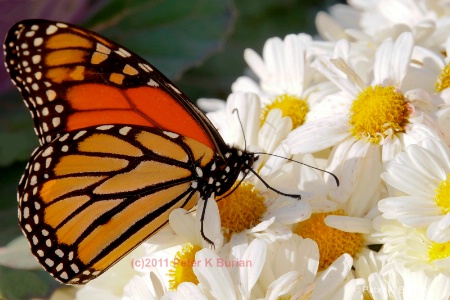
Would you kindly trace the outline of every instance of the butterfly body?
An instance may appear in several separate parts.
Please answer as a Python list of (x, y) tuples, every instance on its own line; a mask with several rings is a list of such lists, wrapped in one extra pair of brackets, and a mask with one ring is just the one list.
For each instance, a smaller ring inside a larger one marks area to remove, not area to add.
[(199, 199), (206, 200), (215, 195), (222, 195), (229, 191), (241, 173), (246, 173), (257, 158), (253, 153), (226, 145), (213, 125), (168, 79), (152, 66), (130, 51), (90, 31), (73, 25), (43, 20), (27, 20), (17, 23), (9, 32), (4, 45), (6, 66), (14, 83), (19, 89), (32, 116), (40, 145), (33, 153), (18, 187), (19, 223), (30, 244), (32, 252), (47, 271), (60, 281), (71, 284), (83, 284), (98, 276), (165, 225), (172, 210), (178, 208), (192, 209)]

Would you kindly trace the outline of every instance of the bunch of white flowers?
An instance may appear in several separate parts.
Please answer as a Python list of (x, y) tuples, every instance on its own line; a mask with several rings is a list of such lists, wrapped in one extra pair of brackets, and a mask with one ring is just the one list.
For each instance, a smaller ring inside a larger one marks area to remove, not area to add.
[[(231, 195), (217, 202), (208, 201), (204, 233), (215, 243), (213, 248), (199, 234), (200, 214), (177, 210), (171, 214), (170, 225), (137, 250), (145, 253), (139, 265), (146, 265), (126, 285), (123, 295), (109, 296), (110, 299), (284, 299), (447, 299), (450, 295), (450, 127), (450, 36), (450, 7), (443, 0), (383, 0), (375, 1), (353, 0), (349, 4), (332, 6), (330, 14), (318, 13), (317, 25), (322, 41), (305, 34), (290, 34), (283, 39), (274, 37), (267, 40), (261, 56), (251, 49), (245, 50), (244, 57), (255, 76), (237, 78), (224, 108), (213, 111), (208, 115), (227, 143), (289, 158), (332, 172), (340, 179), (340, 185), (328, 174), (279, 157), (263, 155), (255, 169), (271, 187), (287, 193), (301, 194), (301, 201), (272, 192), (255, 176), (247, 176)], [(78, 292), (78, 299), (87, 299), (104, 288), (94, 281)], [(121, 274), (116, 266), (104, 275), (108, 274)]]

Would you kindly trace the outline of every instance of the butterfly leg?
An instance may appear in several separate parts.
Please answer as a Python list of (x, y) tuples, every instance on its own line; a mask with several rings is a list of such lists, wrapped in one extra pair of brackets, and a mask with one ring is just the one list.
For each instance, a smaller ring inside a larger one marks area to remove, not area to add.
[(200, 217), (201, 226), (201, 230), (200, 230), (202, 238), (207, 242), (214, 247), (214, 243), (208, 238), (206, 236), (204, 232), (204, 220), (206, 212), (206, 208), (208, 199), (209, 198), (204, 199), (204, 205), (202, 210), (201, 219)]

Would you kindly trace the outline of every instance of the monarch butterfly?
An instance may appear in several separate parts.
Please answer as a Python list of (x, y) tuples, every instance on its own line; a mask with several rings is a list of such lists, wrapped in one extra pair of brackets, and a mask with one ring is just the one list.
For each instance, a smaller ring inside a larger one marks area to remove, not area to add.
[(45, 20), (25, 20), (14, 25), (9, 31), (4, 44), (5, 64), (13, 83), (17, 86), (31, 114), (40, 145), (33, 153), (18, 186), (19, 223), (30, 244), (31, 250), (46, 270), (62, 283), (83, 284), (98, 276), (165, 225), (169, 214), (175, 208), (192, 209), (199, 198), (206, 200), (212, 196), (219, 196), (229, 191), (241, 172), (247, 173), (257, 158), (256, 154), (226, 145), (218, 132), (202, 112), (157, 69), (127, 49), (95, 33), (77, 26)]

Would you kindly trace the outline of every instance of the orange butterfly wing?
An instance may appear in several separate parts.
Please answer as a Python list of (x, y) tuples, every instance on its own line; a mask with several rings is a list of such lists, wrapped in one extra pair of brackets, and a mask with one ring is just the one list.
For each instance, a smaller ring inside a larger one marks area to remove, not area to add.
[(63, 132), (68, 132), (87, 127), (105, 124), (125, 124), (159, 128), (192, 138), (220, 153), (220, 149), (225, 145), (207, 118), (161, 73), (151, 65), (130, 51), (90, 31), (73, 25), (42, 20), (25, 20), (11, 28), (5, 42), (5, 59), (7, 68), (14, 83), (22, 93), (24, 100), (32, 115), (37, 133), (42, 145), (49, 142)]

